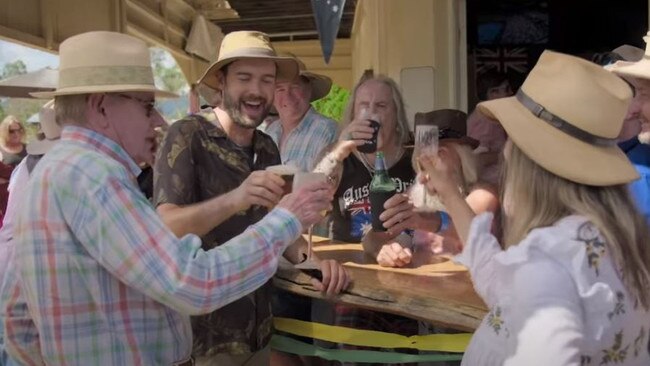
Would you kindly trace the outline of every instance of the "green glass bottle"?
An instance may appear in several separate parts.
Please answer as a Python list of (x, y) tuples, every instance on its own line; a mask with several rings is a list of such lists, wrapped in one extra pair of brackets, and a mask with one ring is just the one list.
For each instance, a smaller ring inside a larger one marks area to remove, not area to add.
[(374, 231), (386, 231), (379, 217), (384, 210), (384, 203), (397, 193), (397, 186), (388, 174), (385, 163), (383, 152), (379, 151), (376, 154), (374, 175), (370, 184), (369, 193), (371, 207), (372, 221), (372, 227)]

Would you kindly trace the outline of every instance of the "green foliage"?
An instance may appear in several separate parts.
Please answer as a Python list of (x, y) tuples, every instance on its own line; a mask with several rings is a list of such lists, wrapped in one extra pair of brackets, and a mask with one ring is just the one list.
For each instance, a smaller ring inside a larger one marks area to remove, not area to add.
[(2, 73), (0, 76), (0, 79), (5, 79), (13, 76), (20, 75), (27, 73), (26, 66), (22, 60), (18, 60), (10, 63), (7, 63), (3, 66)]
[(183, 89), (188, 87), (187, 82), (182, 72), (176, 63), (171, 61), (174, 59), (170, 57), (165, 50), (158, 48), (152, 48), (150, 50), (154, 76), (157, 82), (166, 90), (176, 93), (180, 93)]
[(329, 94), (323, 98), (312, 103), (312, 105), (319, 113), (336, 121), (340, 121), (347, 105), (351, 93), (346, 89), (342, 88), (335, 84), (333, 84)]

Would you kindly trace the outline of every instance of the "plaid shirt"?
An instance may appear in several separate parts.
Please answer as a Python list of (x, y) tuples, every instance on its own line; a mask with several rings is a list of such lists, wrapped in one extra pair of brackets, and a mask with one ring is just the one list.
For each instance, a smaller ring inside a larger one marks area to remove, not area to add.
[(300, 223), (286, 210), (276, 209), (241, 235), (216, 249), (207, 252), (200, 249), (201, 240), (192, 234), (178, 239), (165, 226), (135, 183), (139, 169), (120, 146), (100, 134), (78, 127), (69, 126), (64, 129), (61, 142), (46, 155), (36, 168), (27, 187), (25, 203), (17, 222), (15, 260), (10, 264), (2, 294), (2, 311), (7, 351), (22, 364), (77, 365), (168, 365), (188, 359), (191, 353), (192, 335), (188, 315), (210, 312), (245, 295), (267, 282), (276, 270), (278, 258), (288, 244), (297, 238), (301, 230)]
[(323, 149), (334, 142), (335, 142), (337, 133), (337, 125), (335, 121), (320, 114), (311, 107), (296, 128), (292, 130), (285, 139), (283, 146), (280, 146), (280, 139), (283, 129), (279, 119), (267, 127), (265, 131), (279, 147), (282, 163), (294, 165), (302, 171), (311, 171), (317, 162), (315, 161)]

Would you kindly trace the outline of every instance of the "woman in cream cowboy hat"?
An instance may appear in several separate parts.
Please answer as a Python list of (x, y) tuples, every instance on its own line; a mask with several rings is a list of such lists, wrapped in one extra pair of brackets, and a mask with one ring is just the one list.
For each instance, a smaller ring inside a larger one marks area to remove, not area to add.
[(463, 365), (581, 365), (590, 364), (649, 365), (648, 346), (650, 332), (650, 251), (647, 246), (649, 237), (645, 220), (628, 195), (626, 184), (639, 176), (615, 142), (632, 95), (625, 82), (594, 64), (574, 57), (547, 51), (542, 56), (516, 96), (479, 104), (481, 111), (499, 121), (510, 136), (505, 148), (504, 207), (506, 218), (502, 245), (490, 232), (491, 214), (474, 215), (459, 193), (448, 165), (448, 152), (441, 148), (438, 160), (420, 159), (427, 174), (421, 178), (432, 192), (439, 193), (466, 247), (456, 260), (469, 268), (476, 290), (491, 310), (474, 335), (463, 359)]

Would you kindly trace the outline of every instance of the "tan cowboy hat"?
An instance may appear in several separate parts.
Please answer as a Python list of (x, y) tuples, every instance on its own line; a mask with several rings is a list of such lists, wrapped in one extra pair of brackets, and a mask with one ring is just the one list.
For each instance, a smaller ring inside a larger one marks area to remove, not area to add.
[(40, 130), (46, 137), (42, 140), (34, 140), (27, 145), (26, 149), (28, 154), (33, 155), (42, 155), (49, 151), (59, 140), (62, 128), (57, 124), (55, 119), (54, 100), (50, 100), (42, 107), (39, 113)]
[(604, 186), (628, 183), (640, 177), (625, 155), (617, 146), (616, 142), (633, 93), (626, 82), (595, 64), (579, 58), (549, 51), (545, 51), (515, 96), (481, 103), (477, 106), (482, 113), (500, 122), (512, 140), (528, 157), (547, 170), (570, 181), (587, 185)]
[(646, 79), (650, 79), (650, 32), (648, 32), (646, 36), (643, 38), (646, 43), (645, 55), (637, 62), (619, 61), (609, 67), (607, 69), (621, 76), (625, 76)]
[(329, 93), (332, 86), (332, 80), (327, 76), (307, 71), (306, 66), (301, 60), (294, 56), (293, 56), (298, 64), (299, 66), (299, 77), (303, 77), (307, 79), (310, 85), (311, 89), (311, 93), (310, 102), (318, 100), (324, 97)]
[(267, 34), (256, 31), (238, 31), (227, 34), (222, 41), (217, 61), (210, 66), (199, 80), (198, 83), (203, 83), (215, 90), (219, 90), (217, 71), (228, 64), (241, 59), (253, 59), (264, 58), (273, 60), (277, 67), (276, 78), (280, 80), (292, 80), (298, 75), (298, 64), (293, 58), (287, 57), (279, 57), (273, 47)]
[(153, 73), (151, 66), (149, 50), (146, 43), (134, 37), (125, 34), (103, 31), (94, 31), (77, 35), (64, 40), (60, 46), (60, 61), (58, 86), (55, 91), (31, 93), (32, 96), (39, 98), (52, 98), (56, 96), (65, 95), (120, 92), (150, 92), (155, 93), (157, 97), (177, 97), (176, 94), (155, 88)]
[(467, 136), (467, 114), (463, 111), (452, 109), (442, 109), (424, 113), (420, 112), (416, 113), (414, 123), (416, 127), (421, 124), (432, 125), (437, 125), (439, 132), (439, 139), (447, 141), (455, 142), (467, 145), (474, 149), (479, 146), (479, 141)]

